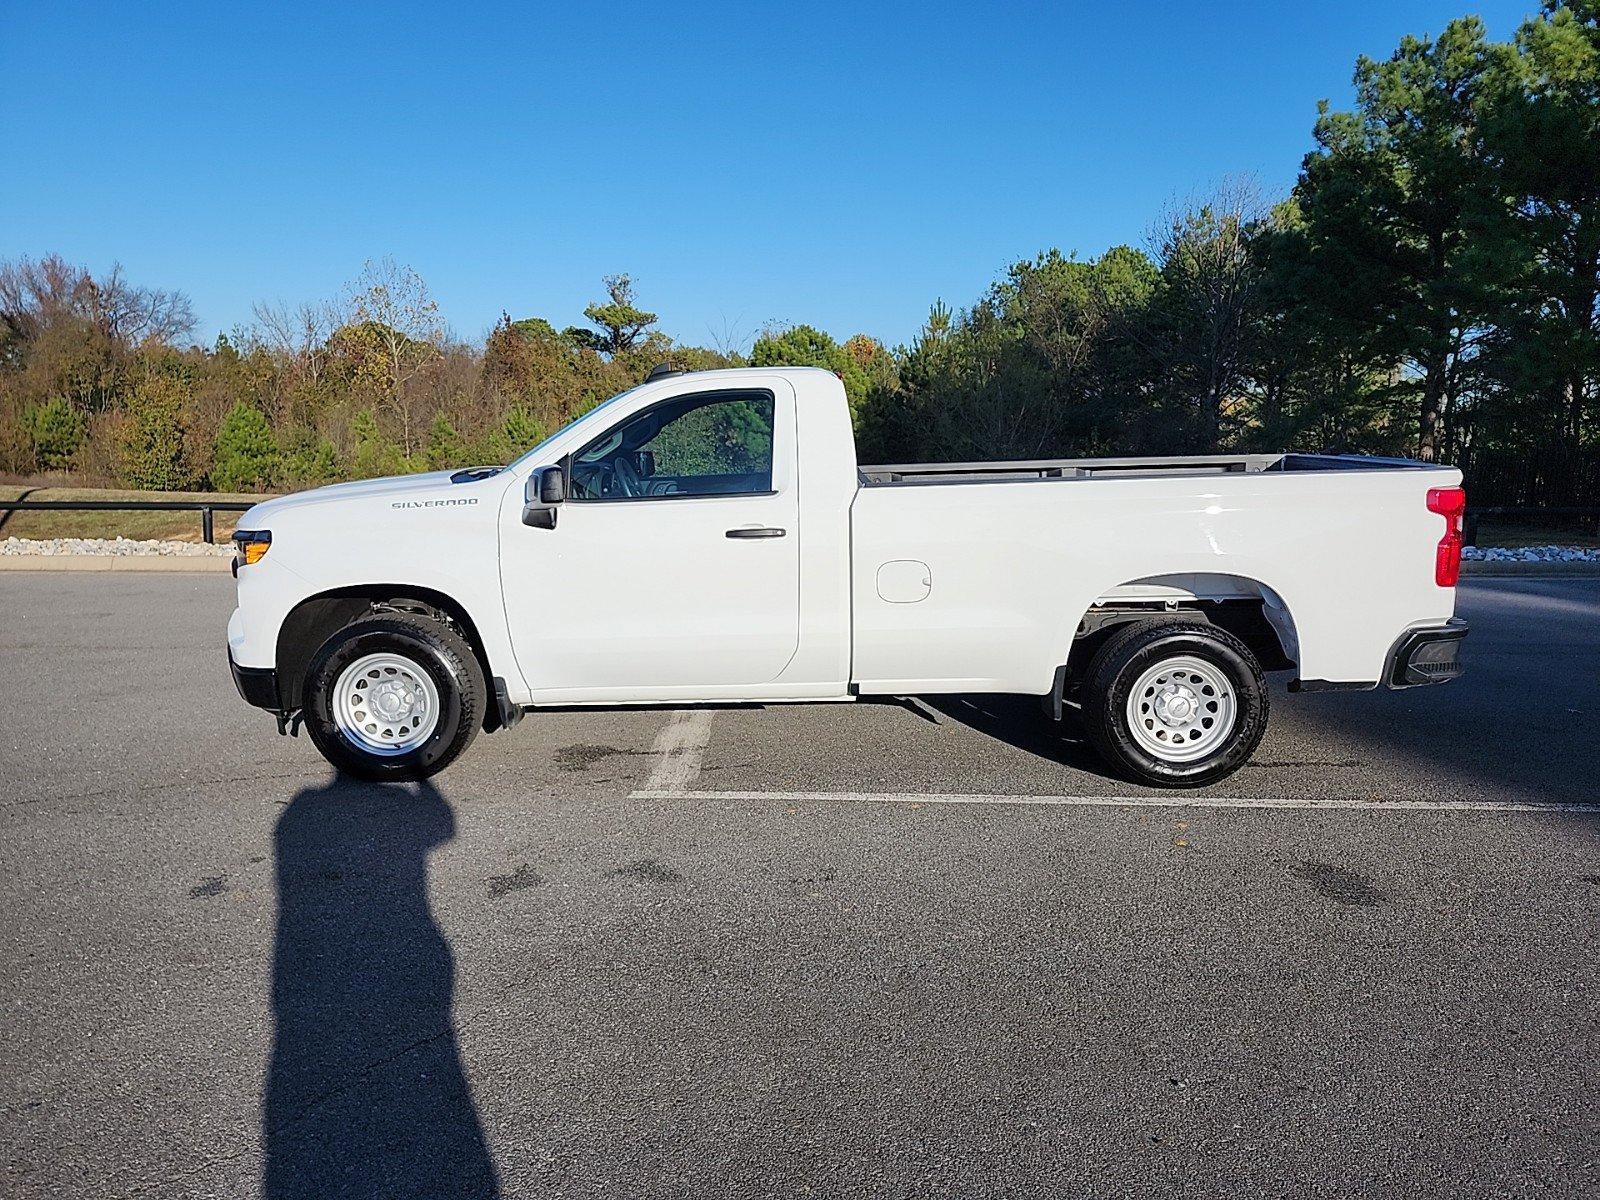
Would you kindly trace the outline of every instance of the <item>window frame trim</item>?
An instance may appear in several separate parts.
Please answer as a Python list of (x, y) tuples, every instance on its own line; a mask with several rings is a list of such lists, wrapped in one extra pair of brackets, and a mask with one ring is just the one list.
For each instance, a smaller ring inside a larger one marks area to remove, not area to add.
[(577, 450), (569, 452), (560, 460), (567, 480), (568, 492), (564, 504), (605, 504), (650, 502), (668, 500), (723, 500), (772, 497), (781, 494), (783, 489), (773, 488), (763, 491), (716, 492), (696, 493), (683, 492), (641, 496), (577, 497), (571, 493), (572, 465), (580, 453), (608, 437), (618, 429), (661, 407), (700, 397), (722, 397), (727, 398), (764, 397), (772, 404), (772, 432), (768, 476), (770, 480), (776, 472), (778, 457), (778, 397), (773, 389), (761, 387), (737, 387), (678, 393), (644, 406), (613, 424)]

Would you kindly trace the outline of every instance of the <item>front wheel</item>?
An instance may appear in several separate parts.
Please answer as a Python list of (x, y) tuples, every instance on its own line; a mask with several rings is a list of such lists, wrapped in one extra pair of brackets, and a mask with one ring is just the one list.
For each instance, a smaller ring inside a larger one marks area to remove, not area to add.
[(1244, 764), (1262, 740), (1268, 720), (1268, 693), (1260, 666), (1245, 644), (1227, 631), (1205, 623), (1188, 621), (1155, 621), (1138, 623), (1112, 636), (1092, 660), (1084, 686), (1084, 722), (1089, 739), (1105, 761), (1133, 780), (1156, 786), (1202, 786), (1227, 776)]
[(464, 751), (484, 719), (486, 689), (481, 668), (470, 647), (454, 629), (440, 621), (413, 613), (385, 612), (362, 617), (334, 633), (314, 656), (307, 677), (303, 719), (313, 742), (326, 759), (339, 770), (364, 779), (393, 780), (421, 779), (441, 771)]

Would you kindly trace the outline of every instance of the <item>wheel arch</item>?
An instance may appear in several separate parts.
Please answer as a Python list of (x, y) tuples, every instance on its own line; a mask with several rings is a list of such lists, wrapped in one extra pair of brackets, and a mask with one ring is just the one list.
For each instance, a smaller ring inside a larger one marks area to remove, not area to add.
[[(359, 616), (387, 604), (405, 611), (425, 611), (456, 626), (476, 657), (486, 685), (492, 689), (494, 676), (479, 627), (462, 603), (443, 592), (413, 584), (364, 584), (328, 590), (302, 599), (290, 610), (279, 628), (275, 656), (280, 702), (285, 712), (302, 707), (306, 674), (313, 657), (329, 636)], [(493, 704), (489, 704), (486, 725), (497, 723)]]
[(1247, 644), (1266, 670), (1296, 668), (1300, 658), (1300, 632), (1287, 602), (1279, 590), (1250, 575), (1216, 572), (1148, 574), (1104, 589), (1079, 617), (1065, 659), (1064, 679), (1081, 679), (1094, 653), (1114, 631), (1134, 622), (1172, 616), (1204, 620), (1236, 635)]

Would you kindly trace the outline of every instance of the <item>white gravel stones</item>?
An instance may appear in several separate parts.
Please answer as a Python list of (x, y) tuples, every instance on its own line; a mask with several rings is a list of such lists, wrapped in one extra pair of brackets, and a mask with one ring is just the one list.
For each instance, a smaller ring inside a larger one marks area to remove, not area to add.
[(1547, 545), (1548, 546), (1521, 547), (1512, 549), (1496, 547), (1465, 547), (1462, 556), (1465, 561), (1494, 562), (1600, 562), (1600, 548), (1590, 549), (1569, 546)]
[[(226, 557), (235, 553), (230, 543), (208, 545), (204, 543), (157, 540), (57, 538), (47, 539), (24, 539), (12, 537), (0, 541), (0, 556), (29, 555), (151, 556), (172, 557)], [(1600, 548), (1549, 545), (1543, 546), (1511, 548), (1491, 547), (1466, 547), (1463, 551), (1463, 560), (1479, 562), (1585, 562), (1600, 563)]]
[(212, 544), (157, 540), (81, 538), (24, 539), (11, 537), (0, 541), (0, 556), (100, 556), (219, 557), (230, 556), (235, 552), (230, 543)]

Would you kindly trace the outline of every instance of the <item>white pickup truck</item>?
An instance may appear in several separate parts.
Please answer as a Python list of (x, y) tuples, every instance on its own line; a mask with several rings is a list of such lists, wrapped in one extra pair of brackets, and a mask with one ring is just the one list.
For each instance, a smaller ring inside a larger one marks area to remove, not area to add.
[(1288, 454), (858, 467), (843, 385), (822, 370), (789, 368), (677, 373), (664, 370), (578, 419), (508, 466), (342, 484), (267, 501), (246, 512), (236, 533), (238, 606), (228, 625), (229, 659), (242, 698), (277, 715), (280, 731), (305, 725), (318, 748), (338, 769), (372, 779), (418, 778), (445, 768), (480, 731), (507, 727), (538, 706), (848, 701), (867, 694), (1016, 693), (1040, 696), (1049, 715), (1077, 712), (1092, 744), (1116, 772), (1151, 785), (1202, 785), (1239, 768), (1262, 739), (1268, 715), (1264, 670), (1291, 671), (1293, 690), (1400, 688), (1454, 678), (1466, 625), (1453, 617), (1465, 499), (1456, 469), (1402, 460)]

